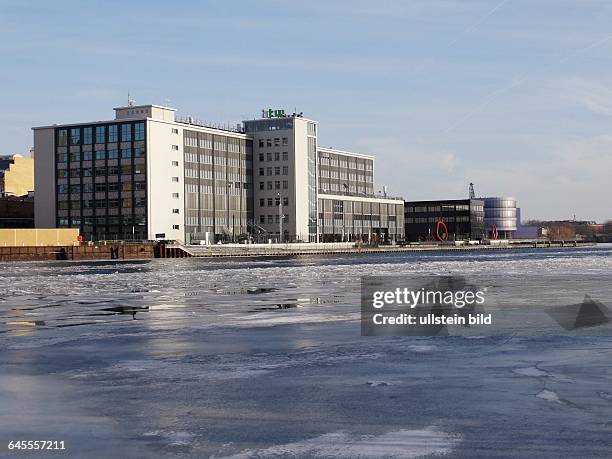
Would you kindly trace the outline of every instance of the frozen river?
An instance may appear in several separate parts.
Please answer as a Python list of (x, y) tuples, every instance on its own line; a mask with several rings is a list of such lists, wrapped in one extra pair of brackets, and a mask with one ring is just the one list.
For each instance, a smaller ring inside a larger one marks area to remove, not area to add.
[[(64, 262), (0, 264), (0, 457), (126, 457), (305, 458), (518, 457), (612, 457), (612, 337), (360, 337), (360, 280), (363, 275), (444, 274), (524, 277), (563, 275), (580, 284), (581, 276), (600, 276), (602, 284), (609, 283), (612, 272), (612, 246), (592, 248), (453, 253), (408, 253), (237, 260), (167, 259), (138, 262)], [(65, 440), (66, 451), (41, 453), (9, 452), (6, 447), (9, 440)], [(611, 298), (597, 298), (612, 308)]]

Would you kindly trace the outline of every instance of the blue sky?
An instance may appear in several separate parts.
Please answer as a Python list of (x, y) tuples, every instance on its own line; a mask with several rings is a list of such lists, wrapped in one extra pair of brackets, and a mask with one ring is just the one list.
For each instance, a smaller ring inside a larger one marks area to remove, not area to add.
[(524, 218), (612, 220), (611, 188), (612, 162), (612, 2), (600, 0), (424, 0), (386, 1), (336, 0), (299, 2), (257, 1), (179, 2), (61, 2), (0, 1), (0, 153), (26, 153), (33, 142), (30, 126), (112, 118), (112, 107), (124, 104), (129, 90), (137, 103), (171, 104), (182, 114), (219, 122), (235, 122), (257, 116), (264, 107), (295, 109), (320, 122), (319, 143), (376, 155), (376, 188), (384, 186), (407, 199), (464, 198), (471, 180), (479, 195), (512, 195), (518, 198)]

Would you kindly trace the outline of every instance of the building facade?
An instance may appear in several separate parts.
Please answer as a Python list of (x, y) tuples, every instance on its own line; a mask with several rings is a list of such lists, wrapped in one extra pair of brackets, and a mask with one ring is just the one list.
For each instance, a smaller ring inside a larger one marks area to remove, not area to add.
[(488, 238), (495, 239), (513, 239), (518, 226), (516, 198), (510, 197), (486, 197), (481, 199), (484, 201), (484, 220)]
[(286, 115), (283, 111), (270, 111), (259, 119), (245, 121), (234, 128), (213, 126), (190, 119), (177, 119), (174, 108), (152, 105), (115, 107), (115, 120), (33, 128), (36, 157), (36, 227), (78, 227), (86, 240), (123, 239), (175, 240), (188, 243), (199, 241), (209, 243), (244, 239), (294, 241), (349, 240), (389, 241), (403, 239), (403, 201), (373, 194), (373, 157), (318, 147), (318, 123), (299, 114)]
[(26, 157), (17, 154), (8, 156), (0, 156), (0, 196), (23, 196), (34, 190), (34, 162), (33, 158)]
[(484, 219), (485, 214), (484, 207), (484, 201), (480, 199), (461, 199), (457, 200), (415, 201), (405, 201), (405, 230), (406, 240), (410, 242), (446, 240), (450, 241), (463, 240), (478, 240), (486, 238)]

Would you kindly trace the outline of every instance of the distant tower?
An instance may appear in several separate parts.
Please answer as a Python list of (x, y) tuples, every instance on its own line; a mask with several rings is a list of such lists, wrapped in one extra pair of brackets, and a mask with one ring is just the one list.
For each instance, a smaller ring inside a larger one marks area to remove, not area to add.
[(469, 187), (469, 198), (474, 200), (475, 196), (474, 184), (471, 182), (470, 182)]

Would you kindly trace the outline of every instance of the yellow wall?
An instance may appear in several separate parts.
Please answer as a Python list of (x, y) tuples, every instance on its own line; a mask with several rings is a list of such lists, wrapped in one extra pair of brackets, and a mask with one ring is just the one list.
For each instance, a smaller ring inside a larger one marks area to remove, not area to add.
[(25, 195), (34, 190), (34, 159), (15, 155), (13, 158), (14, 161), (4, 173), (4, 192), (13, 194), (19, 196)]
[(68, 228), (66, 229), (0, 229), (0, 246), (31, 246), (54, 245), (78, 245), (77, 237), (80, 231), (76, 228)]

